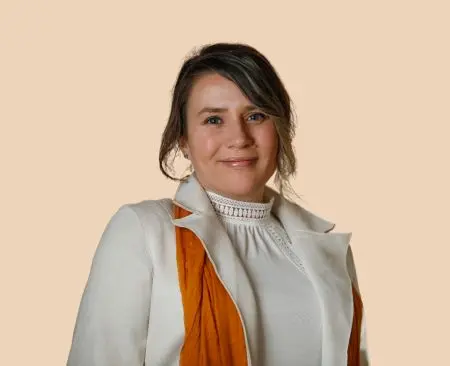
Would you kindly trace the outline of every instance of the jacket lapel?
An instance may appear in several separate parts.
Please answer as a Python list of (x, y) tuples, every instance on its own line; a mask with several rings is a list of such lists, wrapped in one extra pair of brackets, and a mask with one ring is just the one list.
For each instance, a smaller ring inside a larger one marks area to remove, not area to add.
[(208, 254), (214, 262), (214, 265), (218, 273), (225, 282), (232, 295), (236, 295), (237, 280), (236, 279), (236, 271), (240, 270), (237, 255), (223, 225), (222, 225), (213, 208), (206, 193), (192, 174), (185, 183), (181, 183), (176, 193), (174, 203), (179, 206), (191, 212), (191, 214), (182, 218), (172, 220), (176, 226), (184, 227), (194, 232), (204, 244)]
[(322, 342), (322, 365), (326, 366), (347, 365), (347, 352), (352, 323), (353, 308), (351, 282), (346, 270), (346, 254), (350, 234), (333, 233), (323, 234), (305, 231), (298, 231), (292, 235), (293, 247), (294, 252), (301, 258), (305, 258), (303, 263), (321, 301), (323, 337)]
[[(292, 251), (302, 262), (316, 291), (321, 304), (323, 336), (322, 351), (322, 366), (347, 365), (347, 350), (352, 324), (353, 312), (352, 287), (346, 264), (351, 233), (332, 233), (334, 225), (286, 199), (270, 188), (266, 187), (265, 195), (267, 199), (274, 197), (273, 212), (285, 229), (292, 243)], [(180, 184), (175, 196), (174, 203), (193, 213), (181, 219), (173, 219), (174, 225), (187, 228), (195, 233), (204, 244), (205, 248), (225, 286), (235, 301), (237, 294), (237, 287), (243, 288), (246, 298), (241, 300), (251, 304), (253, 309), (257, 308), (252, 287), (244, 269), (224, 228), (220, 222), (206, 194), (193, 173), (186, 181)], [(247, 342), (257, 342), (258, 322), (256, 312), (243, 315)], [(252, 364), (258, 364), (258, 360), (252, 360)]]
[(268, 188), (267, 196), (275, 196), (273, 212), (281, 222), (291, 240), (293, 252), (300, 258), (321, 302), (323, 336), (322, 341), (322, 366), (328, 366), (347, 365), (347, 350), (351, 331), (353, 315), (352, 285), (347, 269), (347, 257), (351, 233), (331, 233), (335, 225), (294, 204)]

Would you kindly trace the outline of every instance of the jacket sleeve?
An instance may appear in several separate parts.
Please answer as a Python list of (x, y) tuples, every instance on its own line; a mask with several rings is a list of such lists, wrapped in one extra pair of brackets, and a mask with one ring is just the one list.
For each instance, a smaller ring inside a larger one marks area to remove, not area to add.
[[(366, 320), (364, 307), (363, 305), (362, 316), (361, 326), (360, 345), (360, 366), (370, 366), (369, 358), (367, 342), (366, 327)], [(350, 246), (349, 248), (347, 258), (347, 266), (349, 275), (356, 290), (361, 295), (359, 287), (356, 269), (353, 254)]]
[(102, 235), (93, 258), (89, 275), (81, 300), (73, 334), (72, 343), (67, 362), (67, 366), (144, 366), (152, 279), (152, 268), (149, 254), (146, 246), (145, 233), (137, 214), (130, 205), (123, 205), (112, 217), (108, 223)]

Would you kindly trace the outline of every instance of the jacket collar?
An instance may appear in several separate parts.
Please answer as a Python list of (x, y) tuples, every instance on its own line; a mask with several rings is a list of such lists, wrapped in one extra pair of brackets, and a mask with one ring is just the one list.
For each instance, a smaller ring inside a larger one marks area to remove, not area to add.
[[(268, 200), (274, 198), (272, 209), (274, 214), (286, 228), (287, 231), (296, 230), (301, 230), (312, 231), (320, 233), (326, 233), (332, 230), (335, 226), (335, 224), (320, 217), (300, 206), (290, 201), (271, 188), (266, 185), (264, 195)], [(194, 172), (184, 182), (180, 183), (175, 195), (174, 203), (184, 208), (193, 213), (210, 216), (216, 214), (208, 196), (196, 177)]]

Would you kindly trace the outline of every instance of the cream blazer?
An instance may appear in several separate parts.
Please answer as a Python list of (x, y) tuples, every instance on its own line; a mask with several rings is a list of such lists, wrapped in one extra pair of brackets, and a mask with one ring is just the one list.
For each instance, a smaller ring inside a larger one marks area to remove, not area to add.
[[(179, 357), (184, 337), (183, 309), (178, 279), (174, 225), (190, 229), (201, 239), (220, 279), (233, 298), (237, 285), (246, 289), (247, 296), (245, 300), (254, 305), (255, 301), (249, 280), (205, 192), (193, 173), (185, 183), (180, 183), (174, 199), (147, 200), (122, 205), (110, 219), (102, 235), (94, 256), (86, 286), (81, 299), (67, 363), (68, 366), (179, 366)], [(322, 366), (347, 366), (347, 350), (353, 319), (352, 283), (358, 288), (357, 278), (350, 245), (351, 233), (332, 233), (334, 225), (282, 197), (275, 191), (266, 186), (266, 196), (275, 198), (272, 210), (284, 227), (292, 242), (292, 251), (299, 257), (320, 299), (323, 328), (322, 347)], [(258, 340), (256, 311), (254, 316), (246, 316), (243, 321), (247, 349)], [(369, 365), (366, 343), (364, 316), (361, 338), (361, 366)], [(194, 213), (181, 219), (174, 219), (172, 213), (172, 203), (180, 206)], [(259, 362), (248, 354), (248, 366), (258, 366)]]

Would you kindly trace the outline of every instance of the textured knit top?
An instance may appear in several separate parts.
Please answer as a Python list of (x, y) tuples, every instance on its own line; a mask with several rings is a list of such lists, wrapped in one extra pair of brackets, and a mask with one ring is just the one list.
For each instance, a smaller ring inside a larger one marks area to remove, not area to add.
[[(207, 192), (215, 211), (223, 224), (247, 273), (254, 290), (258, 308), (246, 310), (259, 312), (259, 342), (252, 342), (259, 348), (250, 350), (253, 359), (259, 360), (258, 366), (321, 366), (321, 324), (320, 305), (315, 291), (300, 262), (292, 260), (293, 256), (290, 248), (291, 242), (283, 227), (271, 212), (273, 200), (265, 203), (256, 203), (233, 200), (211, 192)], [(249, 305), (240, 300), (239, 289), (235, 300), (239, 308)]]

